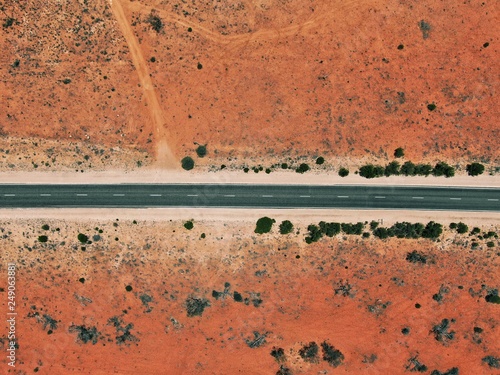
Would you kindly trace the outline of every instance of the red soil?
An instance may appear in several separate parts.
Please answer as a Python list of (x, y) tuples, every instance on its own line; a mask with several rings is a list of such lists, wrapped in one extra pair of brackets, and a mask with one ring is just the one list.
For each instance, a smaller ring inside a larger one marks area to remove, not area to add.
[[(2, 46), (0, 90), (6, 108), (0, 122), (3, 133), (22, 137), (33, 136), (65, 140), (78, 139), (109, 145), (121, 145), (157, 151), (165, 163), (173, 158), (170, 149), (178, 159), (193, 152), (193, 142), (208, 143), (210, 157), (247, 159), (258, 156), (277, 156), (314, 155), (359, 157), (370, 155), (383, 159), (397, 147), (405, 147), (407, 157), (414, 160), (433, 159), (498, 161), (500, 156), (495, 140), (500, 137), (497, 124), (498, 50), (498, 16), (494, 2), (419, 1), (315, 1), (212, 3), (114, 0), (112, 7), (106, 0), (99, 0), (88, 7), (72, 1), (61, 6), (57, 1), (23, 3), (5, 2), (6, 13), (19, 22), (0, 29)], [(156, 33), (148, 20), (152, 15), (160, 18), (162, 27)], [(436, 109), (429, 111), (427, 104), (436, 104)]]
[[(37, 226), (20, 226), (17, 230), (32, 234), (23, 240), (26, 246), (16, 247), (15, 235), (3, 241), (2, 273), (8, 260), (18, 263), (17, 285), (19, 350), (16, 374), (31, 373), (36, 367), (41, 374), (199, 374), (274, 374), (280, 366), (270, 354), (273, 347), (283, 348), (286, 358), (282, 365), (296, 374), (341, 373), (403, 374), (410, 358), (415, 357), (431, 371), (435, 369), (443, 372), (457, 366), (462, 374), (491, 374), (498, 370), (488, 367), (481, 358), (500, 355), (498, 305), (486, 302), (485, 295), (500, 286), (499, 254), (489, 250), (472, 251), (453, 245), (441, 248), (431, 241), (326, 240), (307, 246), (300, 237), (286, 240), (272, 237), (255, 237), (248, 228), (231, 225), (223, 230), (209, 223), (197, 223), (191, 232), (184, 231), (180, 223), (138, 226), (122, 223), (115, 229), (108, 223), (61, 227), (61, 233), (50, 232), (48, 245), (36, 244)], [(343, 363), (335, 369), (319, 357), (311, 364), (298, 355), (302, 346), (313, 341), (319, 344), (326, 341), (344, 354)], [(94, 225), (104, 229), (103, 240), (88, 246), (83, 252), (75, 239), (79, 230), (90, 234)], [(96, 344), (79, 342), (71, 325), (94, 327), (101, 333)], [(210, 304), (200, 316), (187, 317), (186, 301), (189, 297), (206, 298)], [(436, 340), (431, 330), (444, 319), (449, 319), (454, 338), (444, 343)], [(411, 263), (404, 259), (414, 248), (427, 256), (427, 264)], [(246, 341), (254, 338), (254, 331), (268, 336), (260, 347), (250, 348)], [(115, 337), (124, 334), (128, 323), (134, 324), (128, 332), (136, 338), (118, 345)], [(48, 335), (49, 326), (44, 327), (44, 313), (57, 321), (57, 327)], [(336, 294), (335, 290), (346, 283), (352, 286), (349, 295)], [(216, 300), (212, 295), (213, 291), (223, 292), (226, 281), (229, 294)], [(251, 301), (247, 304), (233, 300), (235, 290)], [(121, 332), (108, 320), (117, 316)], [(442, 289), (442, 300), (438, 302), (432, 297)], [(6, 309), (6, 295), (3, 291), (2, 310)], [(402, 334), (402, 328), (409, 328), (409, 335)], [(201, 232), (206, 232), (208, 238), (200, 239)], [(12, 225), (4, 225), (5, 230), (13, 230)], [(474, 327), (482, 328), (482, 333), (474, 332)], [(66, 245), (57, 245), (64, 238)]]

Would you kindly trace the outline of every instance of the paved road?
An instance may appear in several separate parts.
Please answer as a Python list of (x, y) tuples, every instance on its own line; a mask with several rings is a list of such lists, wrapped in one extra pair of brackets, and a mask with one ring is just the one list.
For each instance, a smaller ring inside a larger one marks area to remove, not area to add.
[(400, 209), (429, 210), (494, 211), (500, 211), (500, 189), (425, 187), (345, 186), (267, 185), (209, 185), (175, 184), (162, 185), (152, 184), (84, 185), (14, 185), (0, 184), (0, 208), (15, 207), (23, 208), (38, 207), (212, 207), (301, 208)]

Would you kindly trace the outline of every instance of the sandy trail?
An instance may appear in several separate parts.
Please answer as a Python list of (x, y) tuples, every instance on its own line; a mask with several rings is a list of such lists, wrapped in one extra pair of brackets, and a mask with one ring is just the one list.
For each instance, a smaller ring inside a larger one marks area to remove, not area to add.
[(166, 123), (164, 115), (155, 90), (143, 55), (138, 42), (125, 15), (123, 8), (119, 0), (110, 1), (112, 10), (121, 29), (130, 50), (132, 60), (140, 80), (153, 124), (154, 124), (156, 143), (157, 147), (156, 162), (159, 167), (172, 169), (177, 167), (177, 161), (166, 140), (170, 139), (170, 135), (166, 127)]
[(209, 29), (199, 24), (179, 17), (171, 12), (157, 8), (150, 7), (136, 2), (132, 2), (127, 6), (131, 11), (140, 12), (150, 12), (153, 10), (161, 16), (163, 20), (169, 22), (177, 24), (187, 28), (191, 27), (193, 31), (209, 41), (229, 47), (233, 50), (246, 45), (251, 42), (255, 42), (291, 36), (319, 27), (322, 20), (328, 20), (336, 11), (350, 9), (362, 4), (358, 1), (348, 1), (330, 4), (327, 9), (316, 9), (306, 21), (301, 23), (279, 28), (274, 28), (260, 29), (250, 33), (235, 35), (222, 35)]

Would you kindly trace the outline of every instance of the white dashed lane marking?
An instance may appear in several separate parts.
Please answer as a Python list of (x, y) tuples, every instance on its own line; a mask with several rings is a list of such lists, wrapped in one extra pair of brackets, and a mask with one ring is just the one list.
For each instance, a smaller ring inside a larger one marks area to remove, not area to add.
[(499, 199), (488, 199), (488, 201), (499, 201)]
[(76, 194), (76, 196), (83, 197), (87, 196), (87, 194)]
[(13, 197), (17, 195), (14, 194), (4, 194), (5, 197)]
[(383, 196), (375, 196), (376, 199), (384, 199), (387, 197)]
[(113, 196), (117, 197), (121, 197), (125, 195), (126, 194), (113, 194)]
[(263, 195), (260, 197), (264, 197), (269, 198), (274, 196), (272, 195)]
[(422, 197), (412, 197), (412, 199), (425, 199)]
[(452, 200), (460, 200), (463, 198), (459, 198), (452, 197), (448, 199)]
[(300, 195), (301, 198), (309, 198), (312, 196), (308, 195)]
[(191, 197), (196, 197), (199, 195), (195, 194), (189, 194), (186, 196)]
[(337, 198), (349, 198), (349, 196), (337, 196)]
[(40, 196), (45, 197), (49, 197), (52, 195), (50, 194), (40, 194)]
[(150, 194), (151, 197), (160, 197), (163, 195), (159, 194)]
[(229, 195), (224, 195), (224, 197), (235, 197), (235, 195), (233, 195), (227, 194)]

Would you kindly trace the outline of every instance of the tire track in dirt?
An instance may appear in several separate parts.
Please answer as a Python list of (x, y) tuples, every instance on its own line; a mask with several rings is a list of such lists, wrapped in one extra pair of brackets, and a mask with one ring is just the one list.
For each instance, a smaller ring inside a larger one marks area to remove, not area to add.
[(143, 90), (155, 131), (156, 151), (156, 162), (158, 167), (165, 168), (176, 168), (178, 163), (168, 144), (169, 137), (169, 133), (166, 128), (166, 123), (164, 115), (155, 90), (143, 55), (138, 42), (125, 15), (123, 8), (119, 0), (110, 0), (111, 8), (129, 48), (133, 63), (138, 75)]
[(168, 11), (144, 5), (137, 2), (130, 3), (129, 9), (136, 12), (150, 12), (153, 10), (160, 15), (163, 20), (180, 25), (186, 28), (192, 27), (193, 33), (197, 33), (204, 38), (213, 42), (227, 46), (231, 45), (232, 48), (237, 49), (241, 46), (245, 46), (250, 42), (256, 42), (260, 41), (286, 37), (305, 32), (318, 27), (321, 21), (327, 20), (331, 21), (336, 12), (351, 9), (357, 6), (369, 6), (368, 1), (351, 0), (347, 1), (331, 4), (325, 9), (316, 9), (308, 19), (302, 23), (280, 28), (275, 28), (261, 29), (251, 33), (235, 35), (222, 35), (209, 29), (197, 23), (183, 19)]

